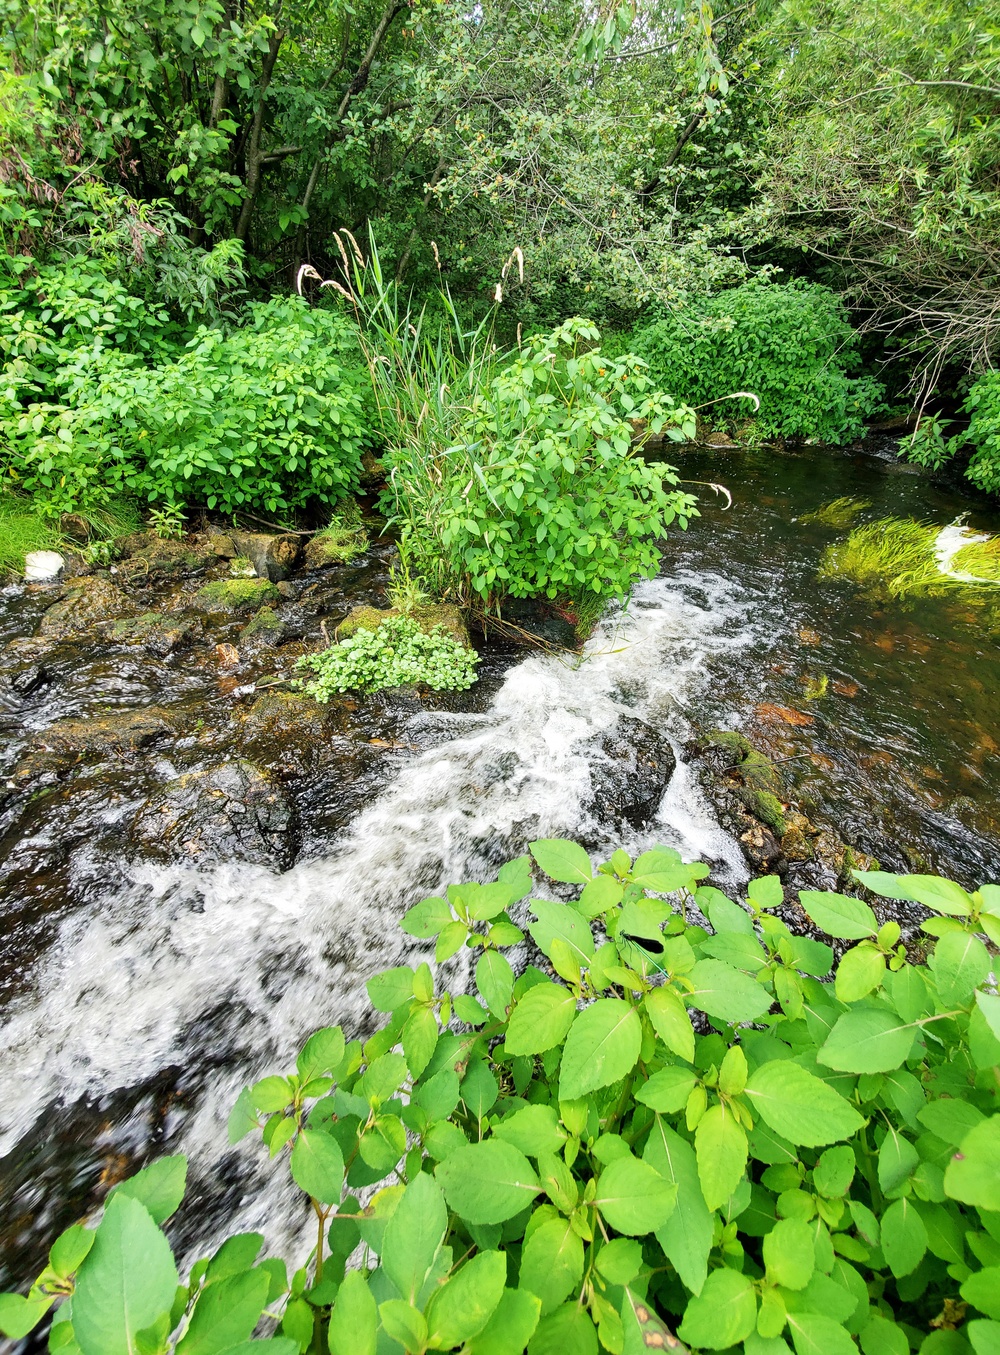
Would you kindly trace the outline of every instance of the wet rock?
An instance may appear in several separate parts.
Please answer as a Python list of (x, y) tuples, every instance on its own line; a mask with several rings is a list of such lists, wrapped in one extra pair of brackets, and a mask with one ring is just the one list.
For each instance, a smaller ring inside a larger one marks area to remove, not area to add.
[(51, 551), (36, 551), (25, 554), (25, 582), (30, 583), (42, 583), (54, 581), (63, 572), (66, 562), (63, 556), (57, 552)]
[(128, 538), (122, 547), (128, 557), (119, 568), (124, 576), (132, 582), (188, 576), (203, 571), (216, 561), (218, 555), (209, 545), (195, 537), (185, 537), (179, 540), (158, 538), (154, 533), (141, 533)]
[[(413, 620), (423, 632), (430, 633), (439, 625), (456, 641), (466, 647), (471, 649), (471, 642), (460, 608), (442, 603), (417, 606), (406, 613), (407, 617)], [(337, 628), (338, 640), (346, 639), (361, 629), (376, 631), (385, 621), (404, 615), (398, 608), (380, 609), (370, 606), (355, 606)]]
[(233, 532), (232, 539), (239, 556), (244, 556), (251, 560), (258, 578), (268, 580), (273, 584), (287, 579), (299, 562), (302, 548), (302, 539), (299, 535), (290, 533), (279, 535)]
[(293, 583), (288, 581), (280, 581), (275, 585), (280, 595), (287, 600), (294, 600), (298, 595), (298, 591)]
[(272, 607), (263, 607), (240, 631), (239, 639), (242, 646), (253, 649), (279, 645), (285, 637), (285, 623)]
[(11, 677), (9, 684), (14, 693), (22, 699), (27, 698), (49, 683), (51, 676), (49, 672), (42, 664), (31, 664)]
[(815, 854), (813, 836), (816, 832), (809, 820), (802, 814), (790, 810), (784, 815), (786, 830), (781, 839), (781, 848), (786, 858), (791, 862), (812, 860)]
[(752, 867), (760, 873), (768, 873), (783, 864), (783, 853), (781, 844), (769, 828), (759, 823), (753, 823), (738, 837), (745, 856)]
[(231, 560), (237, 557), (239, 553), (231, 536), (220, 532), (210, 531), (205, 534), (205, 548), (211, 551), (218, 558)]
[(337, 564), (344, 564), (356, 559), (368, 549), (369, 539), (364, 527), (358, 523), (353, 525), (333, 526), (309, 539), (305, 545), (304, 562), (307, 569), (314, 570)]
[(622, 717), (613, 730), (600, 741), (599, 754), (591, 767), (592, 795), (585, 809), (600, 821), (621, 830), (627, 825), (637, 829), (644, 827), (656, 813), (676, 766), (676, 759), (669, 741), (650, 725), (634, 717)]
[(89, 578), (68, 580), (57, 601), (45, 612), (39, 627), (38, 635), (58, 639), (87, 629), (99, 623), (134, 610), (125, 593), (106, 577), (96, 575)]
[(200, 617), (180, 616), (168, 616), (162, 613), (150, 612), (136, 617), (123, 619), (110, 624), (106, 631), (107, 637), (111, 642), (138, 646), (152, 654), (163, 657), (175, 651), (190, 647), (203, 634), (203, 624)]
[(307, 767), (321, 765), (337, 756), (342, 751), (339, 742), (334, 743), (333, 732), (336, 716), (330, 708), (321, 706), (310, 698), (282, 692), (271, 692), (260, 696), (243, 716), (240, 738), (241, 746), (257, 764), (272, 767), (288, 775)]
[(164, 709), (153, 706), (138, 710), (123, 710), (81, 719), (68, 719), (55, 722), (32, 740), (12, 779), (19, 785), (46, 776), (57, 776), (84, 759), (106, 759), (124, 754), (145, 752), (176, 733), (176, 718)]
[(568, 614), (541, 599), (526, 598), (522, 599), (506, 599), (502, 605), (499, 623), (489, 623), (489, 629), (496, 628), (500, 633), (522, 641), (535, 642), (546, 648), (576, 651), (580, 646), (576, 617)]
[(258, 610), (266, 604), (279, 600), (281, 596), (274, 585), (266, 579), (229, 579), (217, 580), (202, 587), (193, 599), (193, 606), (207, 613), (220, 612), (247, 614)]
[(185, 774), (166, 784), (145, 802), (132, 822), (132, 839), (148, 856), (193, 858), (202, 862), (231, 859), (286, 870), (295, 858), (294, 811), (289, 799), (267, 773), (247, 760), (240, 760)]

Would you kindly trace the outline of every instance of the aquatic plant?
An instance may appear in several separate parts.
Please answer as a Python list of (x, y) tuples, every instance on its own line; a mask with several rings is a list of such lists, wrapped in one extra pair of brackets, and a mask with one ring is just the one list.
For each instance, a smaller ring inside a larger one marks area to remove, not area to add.
[(856, 528), (845, 540), (826, 549), (818, 572), (821, 578), (846, 577), (876, 596), (897, 598), (941, 595), (962, 590), (991, 589), (1000, 581), (1000, 541), (996, 538), (971, 533), (960, 520), (941, 529), (912, 519), (885, 518)]
[[(778, 915), (785, 893), (775, 874), (750, 881), (744, 905), (705, 883), (709, 868), (657, 847), (634, 859), (620, 849), (597, 867), (574, 841), (538, 840), (492, 882), (455, 885), (407, 910), (403, 930), (433, 947), (436, 964), (399, 965), (368, 980), (368, 997), (387, 1020), (364, 1044), (335, 1025), (313, 1033), (291, 1068), (265, 1076), (241, 1093), (228, 1121), (231, 1144), (258, 1133), (270, 1159), (281, 1158), (311, 1209), (315, 1248), (292, 1277), (257, 1232), (231, 1236), (181, 1278), (163, 1227), (184, 1202), (187, 1159), (165, 1157), (113, 1187), (98, 1222), (77, 1223), (59, 1236), (29, 1293), (0, 1295), (0, 1330), (19, 1340), (55, 1310), (48, 1348), (87, 1355), (250, 1355), (253, 1343), (273, 1354), (456, 1351), (471, 1355), (623, 1355), (650, 1349), (788, 1355), (837, 1355), (995, 1351), (999, 1327), (1000, 1004), (986, 942), (1000, 945), (1000, 886), (969, 892), (937, 876), (858, 872), (871, 897), (922, 905), (929, 961), (910, 962), (900, 928), (858, 897), (802, 890), (798, 902), (818, 934), (846, 945), (835, 971), (831, 944), (792, 932)], [(521, 905), (532, 942), (546, 962), (516, 972), (504, 952), (527, 941), (510, 913)], [(462, 950), (473, 952), (475, 993), (449, 990), (447, 961)], [(568, 901), (537, 899), (533, 876), (549, 877)]]
[(460, 643), (440, 624), (423, 630), (420, 622), (411, 616), (392, 615), (372, 630), (360, 625), (352, 634), (320, 653), (303, 656), (297, 666), (316, 672), (316, 677), (303, 683), (304, 690), (318, 702), (328, 702), (333, 694), (351, 691), (373, 691), (419, 683), (437, 690), (465, 690), (475, 682), (478, 657), (474, 650)]
[(801, 515), (800, 521), (807, 523), (817, 523), (834, 528), (850, 528), (859, 514), (871, 507), (870, 501), (848, 496), (832, 500), (809, 513)]

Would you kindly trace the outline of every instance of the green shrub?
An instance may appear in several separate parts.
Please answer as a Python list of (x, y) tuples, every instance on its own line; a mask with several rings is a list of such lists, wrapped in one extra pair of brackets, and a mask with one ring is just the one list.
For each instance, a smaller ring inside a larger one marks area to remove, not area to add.
[(418, 683), (424, 684), (435, 690), (461, 690), (469, 688), (476, 679), (477, 654), (454, 639), (440, 624), (424, 632), (418, 621), (406, 616), (391, 616), (375, 629), (360, 626), (347, 638), (319, 653), (303, 656), (298, 666), (314, 671), (318, 677), (303, 683), (305, 690), (319, 702), (328, 702), (333, 694), (351, 691), (372, 691)]
[[(736, 392), (751, 392), (761, 403), (753, 422), (756, 435), (764, 438), (813, 439), (832, 444), (850, 441), (864, 433), (864, 420), (881, 408), (882, 388), (872, 377), (848, 375), (858, 367), (857, 335), (847, 321), (842, 303), (831, 290), (798, 279), (783, 285), (748, 283), (691, 303), (667, 317), (635, 331), (632, 349), (649, 363), (651, 377), (656, 385), (693, 405), (702, 406)], [(714, 403), (707, 420), (744, 422), (753, 407), (746, 401)]]
[(913, 435), (901, 444), (900, 450), (908, 460), (938, 470), (963, 447), (971, 446), (973, 451), (965, 471), (966, 478), (983, 491), (1000, 495), (1000, 372), (991, 371), (979, 377), (972, 385), (962, 407), (971, 417), (966, 431), (945, 439), (940, 416), (922, 418)]
[(97, 1227), (77, 1223), (58, 1238), (31, 1293), (0, 1298), (0, 1329), (20, 1338), (59, 1301), (49, 1348), (99, 1355), (123, 1351), (245, 1354), (263, 1313), (271, 1355), (328, 1350), (337, 1355), (460, 1350), (469, 1355), (636, 1355), (647, 1348), (791, 1355), (873, 1355), (993, 1355), (1000, 1335), (1000, 1010), (987, 943), (1000, 944), (1000, 886), (969, 892), (939, 877), (859, 873), (871, 894), (927, 908), (928, 962), (910, 963), (899, 929), (858, 898), (805, 890), (799, 901), (819, 931), (849, 945), (835, 972), (831, 945), (792, 933), (776, 914), (784, 895), (775, 875), (751, 881), (746, 908), (704, 883), (709, 870), (660, 847), (633, 860), (620, 849), (595, 872), (586, 851), (570, 841), (533, 842), (536, 868), (579, 895), (569, 903), (532, 899), (527, 929), (547, 968), (528, 964), (518, 976), (502, 951), (526, 939), (510, 914), (534, 889), (528, 856), (504, 866), (496, 883), (457, 885), (407, 911), (403, 930), (434, 944), (437, 963), (471, 947), (477, 994), (450, 993), (428, 963), (395, 967), (368, 981), (369, 999), (388, 1021), (363, 1044), (334, 1026), (314, 1033), (289, 1072), (266, 1076), (241, 1093), (228, 1122), (231, 1143), (260, 1131), (268, 1154), (283, 1158), (314, 1211), (316, 1249), (290, 1280), (282, 1259), (258, 1260), (264, 1237), (242, 1233), (194, 1264), (182, 1285), (162, 1227), (183, 1201), (186, 1159), (163, 1158), (114, 1188)]

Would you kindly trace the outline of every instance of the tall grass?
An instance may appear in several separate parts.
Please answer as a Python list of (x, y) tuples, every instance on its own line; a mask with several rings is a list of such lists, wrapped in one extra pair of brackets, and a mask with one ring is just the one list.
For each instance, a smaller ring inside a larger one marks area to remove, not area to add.
[(0, 497), (0, 581), (23, 577), (26, 555), (34, 551), (60, 548), (63, 543), (61, 534), (51, 518), (47, 518), (34, 511), (27, 500), (4, 492)]

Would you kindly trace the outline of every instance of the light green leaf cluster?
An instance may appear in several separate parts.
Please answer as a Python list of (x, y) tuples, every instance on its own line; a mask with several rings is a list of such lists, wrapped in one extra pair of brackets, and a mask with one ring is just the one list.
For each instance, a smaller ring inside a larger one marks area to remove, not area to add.
[(360, 628), (348, 638), (319, 653), (305, 656), (299, 661), (299, 667), (312, 670), (318, 676), (303, 683), (306, 692), (322, 703), (328, 702), (333, 694), (351, 691), (374, 691), (411, 684), (424, 684), (435, 690), (465, 690), (476, 681), (477, 653), (457, 641), (439, 624), (426, 633), (412, 617), (391, 617), (375, 630)]

